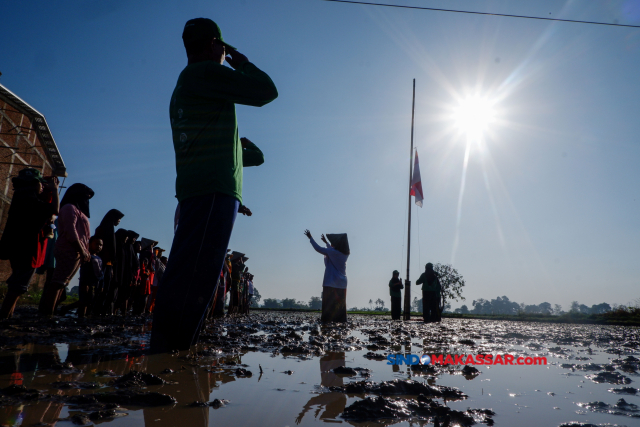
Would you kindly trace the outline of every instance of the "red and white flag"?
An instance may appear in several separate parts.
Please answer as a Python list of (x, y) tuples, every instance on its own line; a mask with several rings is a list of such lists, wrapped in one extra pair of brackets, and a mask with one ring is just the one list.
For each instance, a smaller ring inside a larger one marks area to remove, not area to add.
[(415, 196), (415, 204), (422, 208), (423, 194), (419, 165), (418, 154), (416, 150), (415, 157), (414, 167), (413, 174), (410, 189), (410, 195)]

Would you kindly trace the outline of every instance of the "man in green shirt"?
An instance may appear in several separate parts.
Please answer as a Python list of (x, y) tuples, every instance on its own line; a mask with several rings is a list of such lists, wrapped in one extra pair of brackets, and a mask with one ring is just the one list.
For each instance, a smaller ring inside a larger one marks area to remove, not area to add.
[(423, 306), (423, 319), (425, 323), (436, 322), (440, 322), (440, 311), (439, 306), (441, 287), (438, 274), (433, 269), (433, 263), (427, 263), (425, 267), (425, 271), (416, 282), (416, 286), (422, 284)]
[[(179, 202), (179, 220), (165, 273), (157, 294), (150, 347), (153, 353), (187, 349), (197, 341), (199, 330), (207, 308), (212, 299), (225, 256), (237, 212), (252, 214), (242, 204), (242, 167), (261, 165), (264, 160), (262, 152), (246, 138), (239, 138), (235, 104), (262, 106), (274, 100), (278, 95), (276, 87), (268, 76), (223, 39), (219, 26), (210, 19), (196, 18), (187, 22), (182, 35), (188, 58), (188, 64), (179, 77), (170, 102), (170, 115), (174, 148), (176, 156), (176, 196)], [(225, 59), (231, 68), (223, 65)]]

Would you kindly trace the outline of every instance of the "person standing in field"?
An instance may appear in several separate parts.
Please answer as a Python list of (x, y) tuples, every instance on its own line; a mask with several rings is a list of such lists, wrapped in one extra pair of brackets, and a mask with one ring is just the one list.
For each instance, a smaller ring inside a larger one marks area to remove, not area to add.
[(347, 322), (346, 303), (347, 280), (346, 271), (346, 265), (350, 252), (347, 234), (328, 234), (326, 239), (323, 233), (321, 240), (326, 244), (326, 248), (319, 246), (312, 237), (310, 230), (305, 230), (304, 234), (309, 238), (311, 244), (316, 251), (324, 255), (325, 270), (323, 282), (322, 303), (322, 313), (321, 320), (323, 323), (330, 322)]
[(400, 320), (401, 314), (401, 303), (402, 295), (401, 291), (404, 287), (401, 280), (399, 276), (399, 271), (394, 270), (392, 274), (392, 278), (389, 282), (389, 290), (391, 298), (391, 312), (392, 320)]
[(116, 255), (116, 246), (115, 227), (119, 225), (124, 214), (116, 209), (111, 209), (104, 216), (100, 224), (96, 229), (94, 235), (103, 241), (103, 248), (100, 255), (104, 272), (104, 278), (102, 282), (102, 286), (95, 286), (94, 304), (103, 307), (97, 314), (112, 314), (117, 297), (117, 289), (119, 281), (116, 277), (115, 271), (123, 268), (118, 264), (118, 259)]
[(0, 320), (10, 318), (21, 295), (27, 292), (29, 284), (37, 268), (43, 264), (46, 252), (46, 246), (45, 229), (52, 221), (53, 216), (58, 214), (59, 207), (58, 188), (58, 180), (55, 176), (45, 180), (38, 169), (26, 168), (21, 170), (17, 176), (12, 178), (12, 182), (14, 191), (5, 228), (0, 241), (0, 259), (8, 259), (12, 270), (11, 276), (7, 280), (8, 289), (0, 309)]
[(438, 274), (433, 269), (433, 263), (427, 263), (425, 267), (425, 271), (416, 282), (416, 286), (422, 284), (423, 306), (423, 319), (425, 323), (436, 322), (440, 322), (440, 315), (439, 304), (441, 288)]
[(104, 279), (103, 265), (102, 260), (98, 254), (103, 250), (103, 240), (94, 235), (89, 239), (89, 251), (91, 255), (91, 260), (82, 264), (80, 268), (79, 291), (79, 303), (77, 311), (77, 318), (84, 318), (87, 314), (87, 309), (90, 309), (94, 303), (95, 292), (100, 281)]
[[(217, 24), (210, 19), (198, 18), (187, 21), (182, 36), (189, 63), (179, 77), (170, 102), (170, 114), (174, 148), (176, 157), (176, 196), (179, 202), (178, 223), (163, 281), (158, 289), (154, 313), (150, 347), (152, 353), (189, 349), (197, 340), (201, 324), (210, 303), (221, 271), (237, 212), (250, 214), (249, 210), (242, 206), (242, 168), (248, 166), (256, 166), (265, 162), (262, 152), (248, 140), (239, 138), (235, 104), (262, 106), (277, 98), (278, 92), (272, 80), (232, 46), (225, 42)], [(223, 65), (225, 59), (231, 68)]]
[(44, 287), (39, 306), (39, 314), (46, 316), (52, 316), (55, 308), (64, 290), (79, 269), (82, 262), (88, 262), (92, 259), (89, 250), (90, 227), (89, 220), (90, 216), (89, 201), (94, 195), (94, 191), (84, 184), (76, 183), (68, 188), (60, 203), (60, 208), (58, 220), (59, 228), (59, 235), (54, 252), (56, 263), (51, 282)]

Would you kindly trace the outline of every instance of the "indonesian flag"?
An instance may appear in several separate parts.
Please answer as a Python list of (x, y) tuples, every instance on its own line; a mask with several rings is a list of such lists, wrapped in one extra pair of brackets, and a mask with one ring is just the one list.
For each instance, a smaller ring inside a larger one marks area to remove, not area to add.
[(422, 208), (423, 192), (421, 183), (421, 179), (419, 167), (418, 154), (416, 150), (415, 157), (413, 176), (411, 182), (410, 191), (410, 195), (415, 196), (415, 204)]

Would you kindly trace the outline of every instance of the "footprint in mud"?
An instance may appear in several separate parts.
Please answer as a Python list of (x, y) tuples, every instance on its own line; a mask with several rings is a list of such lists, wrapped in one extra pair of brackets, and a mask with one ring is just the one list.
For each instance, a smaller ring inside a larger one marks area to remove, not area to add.
[(333, 386), (328, 388), (334, 392), (341, 392), (349, 394), (373, 394), (385, 396), (396, 395), (423, 395), (429, 397), (433, 397), (444, 398), (452, 400), (461, 400), (468, 397), (457, 388), (442, 386), (433, 386), (413, 380), (394, 380), (392, 381), (386, 381), (379, 383), (364, 381), (353, 382), (343, 386)]
[(371, 352), (369, 352), (362, 356), (370, 360), (386, 360), (387, 358), (387, 356), (382, 354)]
[(596, 383), (624, 384), (628, 384), (632, 382), (631, 379), (617, 372), (612, 372), (604, 371), (594, 375), (588, 375), (585, 377)]
[(101, 387), (101, 384), (94, 382), (89, 382), (67, 381), (61, 381), (57, 382), (51, 383), (51, 387), (59, 389), (96, 389)]
[(392, 422), (404, 419), (429, 420), (433, 418), (436, 425), (451, 425), (470, 426), (480, 422), (489, 425), (493, 425), (494, 412), (488, 409), (469, 409), (465, 412), (454, 410), (420, 394), (416, 400), (408, 399), (391, 399), (380, 396), (376, 397), (369, 397), (357, 401), (345, 408), (341, 417), (347, 420), (360, 421), (388, 420)]
[(637, 405), (626, 402), (624, 399), (619, 399), (615, 405), (610, 405), (600, 401), (598, 401), (587, 403), (578, 403), (578, 406), (590, 410), (594, 412), (605, 413), (613, 415), (617, 415), (628, 416), (634, 418), (640, 418), (639, 410)]
[(155, 375), (136, 371), (130, 371), (129, 373), (114, 380), (110, 382), (110, 385), (116, 388), (145, 387), (145, 386), (160, 385), (166, 384), (167, 382), (161, 378)]
[(252, 376), (252, 372), (247, 370), (243, 368), (237, 368), (235, 371), (235, 375), (238, 377), (250, 377)]

